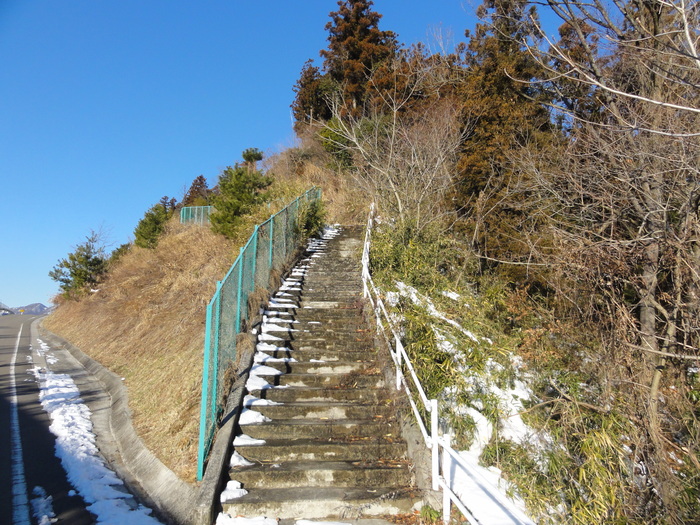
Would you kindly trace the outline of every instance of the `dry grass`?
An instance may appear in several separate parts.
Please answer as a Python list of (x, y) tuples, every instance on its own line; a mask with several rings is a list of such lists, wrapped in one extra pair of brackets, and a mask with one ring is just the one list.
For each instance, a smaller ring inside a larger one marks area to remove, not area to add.
[(327, 222), (348, 225), (365, 223), (372, 197), (362, 192), (350, 174), (340, 174), (332, 169), (332, 157), (324, 151), (316, 137), (317, 129), (306, 129), (299, 139), (299, 146), (285, 150), (268, 158), (266, 162), (267, 169), (274, 174), (280, 185), (292, 189), (287, 195), (293, 198), (310, 187), (315, 186), (322, 188), (324, 205), (327, 215)]
[(172, 221), (155, 251), (135, 247), (119, 261), (97, 293), (78, 301), (65, 301), (44, 321), (47, 328), (64, 337), (115, 373), (125, 378), (135, 429), (146, 445), (166, 465), (185, 481), (195, 480), (205, 314), (206, 306), (215, 290), (217, 280), (221, 279), (232, 263), (237, 252), (234, 243), (214, 234), (207, 227), (187, 226)]

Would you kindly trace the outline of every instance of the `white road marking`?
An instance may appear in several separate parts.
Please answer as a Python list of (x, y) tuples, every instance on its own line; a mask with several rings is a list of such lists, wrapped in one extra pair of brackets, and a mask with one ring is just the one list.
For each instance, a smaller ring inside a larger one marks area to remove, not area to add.
[(10, 368), (10, 386), (11, 394), (10, 398), (11, 410), (11, 435), (12, 443), (11, 448), (12, 466), (13, 524), (18, 525), (31, 525), (29, 510), (29, 506), (23, 459), (23, 452), (19, 425), (18, 412), (18, 404), (15, 375), (15, 366), (23, 327), (22, 323), (18, 334)]

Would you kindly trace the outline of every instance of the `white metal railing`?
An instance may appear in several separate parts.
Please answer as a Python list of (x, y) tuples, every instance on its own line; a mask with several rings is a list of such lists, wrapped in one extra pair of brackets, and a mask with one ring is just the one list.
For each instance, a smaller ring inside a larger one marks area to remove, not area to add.
[[(533, 525), (532, 521), (524, 515), (477, 470), (463, 459), (451, 446), (451, 438), (449, 434), (440, 435), (438, 424), (438, 399), (429, 399), (424, 390), (384, 304), (379, 291), (373, 281), (369, 269), (371, 234), (374, 221), (375, 206), (373, 202), (370, 208), (362, 257), (362, 274), (365, 298), (369, 300), (375, 313), (377, 329), (384, 337), (395, 365), (396, 379), (396, 388), (405, 392), (427, 447), (431, 450), (432, 476), (432, 489), (436, 491), (443, 490), (443, 505), (442, 514), (445, 525), (450, 521), (452, 503), (456, 506), (471, 525), (486, 525), (474, 516), (465, 503), (453, 490), (452, 475), (453, 464), (456, 464), (482, 487), (490, 487), (486, 491), (489, 498), (505, 509), (510, 522), (515, 525)], [(425, 422), (417, 404), (422, 403), (423, 413), (430, 414), (430, 422)], [(406, 370), (410, 379), (406, 380)]]

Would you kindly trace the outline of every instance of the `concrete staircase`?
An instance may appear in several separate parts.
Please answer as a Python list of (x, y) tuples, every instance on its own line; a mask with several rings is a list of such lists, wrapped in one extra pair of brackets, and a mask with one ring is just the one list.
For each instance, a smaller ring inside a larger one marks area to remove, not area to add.
[(363, 317), (361, 270), (362, 231), (359, 227), (325, 233), (323, 239), (310, 243), (306, 256), (285, 281), (268, 305), (258, 340), (255, 365), (252, 369), (240, 422), (240, 434), (235, 438), (229, 487), (222, 497), (223, 511), (232, 516), (264, 516), (292, 524), (294, 519), (331, 519), (352, 520), (410, 512), (418, 498), (393, 402), (378, 363), (372, 335)]

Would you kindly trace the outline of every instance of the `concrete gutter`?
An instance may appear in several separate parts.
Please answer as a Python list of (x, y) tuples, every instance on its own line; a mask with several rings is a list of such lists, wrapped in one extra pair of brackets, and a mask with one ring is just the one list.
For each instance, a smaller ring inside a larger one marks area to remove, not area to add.
[(38, 318), (32, 325), (33, 332), (56, 352), (60, 353), (61, 368), (72, 375), (78, 374), (82, 376), (78, 384), (82, 396), (92, 413), (93, 427), (98, 448), (110, 466), (124, 482), (129, 491), (140, 501), (152, 509), (161, 521), (175, 525), (208, 525), (213, 523), (220, 507), (218, 496), (225, 482), (224, 475), (227, 471), (233, 436), (244, 394), (244, 390), (253, 356), (251, 351), (239, 356), (243, 371), (239, 375), (229, 396), (224, 421), (218, 430), (209, 457), (204, 479), (198, 484), (190, 484), (183, 481), (169, 469), (146, 447), (133, 428), (128, 402), (127, 390), (121, 378), (88, 356), (72, 344), (46, 329)]

